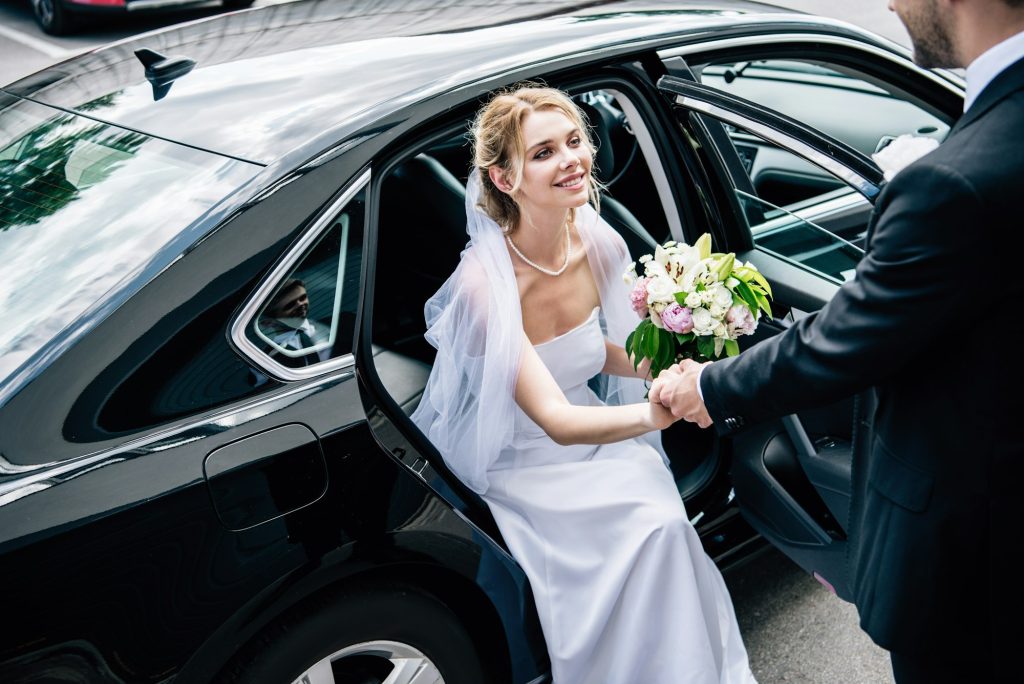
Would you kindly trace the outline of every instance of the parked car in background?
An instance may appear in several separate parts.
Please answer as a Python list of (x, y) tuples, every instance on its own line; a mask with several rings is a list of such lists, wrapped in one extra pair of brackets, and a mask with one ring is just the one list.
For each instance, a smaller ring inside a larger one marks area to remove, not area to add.
[[(52, 35), (63, 35), (73, 32), (80, 27), (83, 19), (89, 16), (108, 14), (122, 14), (163, 10), (174, 10), (210, 4), (210, 0), (30, 0), (34, 16), (38, 24), (43, 31)], [(223, 7), (227, 9), (242, 9), (252, 5), (255, 0), (221, 0)]]
[[(854, 27), (739, 0), (656, 2), (456, 2), (352, 3), (308, 0), (195, 22), (87, 53), (0, 89), (0, 484), (0, 585), (7, 587), (0, 637), (0, 682), (545, 682), (550, 671), (527, 580), (505, 546), (484, 502), (452, 476), (436, 450), (410, 421), (435, 357), (424, 339), (423, 304), (452, 271), (464, 246), (464, 182), (470, 166), (466, 124), (490, 91), (537, 78), (571, 93), (594, 126), (599, 174), (609, 189), (600, 210), (636, 256), (669, 239), (690, 241), (709, 231), (717, 248), (755, 263), (773, 285), (775, 318), (758, 326), (761, 339), (820, 307), (853, 272), (882, 173), (867, 155), (902, 132), (943, 137), (962, 108), (963, 84), (955, 75), (918, 69), (903, 49)], [(856, 403), (852, 397), (723, 439), (683, 422), (662, 433), (681, 498), (709, 554), (725, 569), (771, 543), (845, 597), (843, 561)]]

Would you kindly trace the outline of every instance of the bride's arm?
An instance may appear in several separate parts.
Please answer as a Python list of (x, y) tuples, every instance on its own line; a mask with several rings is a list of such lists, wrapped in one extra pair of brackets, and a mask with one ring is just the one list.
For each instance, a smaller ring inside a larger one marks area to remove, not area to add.
[(602, 370), (604, 374), (626, 377), (634, 377), (646, 379), (650, 379), (650, 359), (644, 358), (635, 370), (633, 364), (622, 346), (616, 345), (606, 338), (605, 342), (606, 352), (606, 361)]
[(619, 441), (644, 434), (651, 431), (664, 429), (676, 421), (670, 412), (659, 404), (639, 403), (620, 406), (576, 406), (569, 403), (564, 394), (524, 334), (520, 368), (517, 376), (515, 399), (524, 412), (556, 442), (563, 445), (576, 444), (601, 444)]

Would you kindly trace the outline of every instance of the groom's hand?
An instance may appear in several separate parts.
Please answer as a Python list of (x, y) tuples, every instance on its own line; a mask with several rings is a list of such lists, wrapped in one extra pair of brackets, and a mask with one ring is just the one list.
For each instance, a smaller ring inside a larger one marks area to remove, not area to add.
[(700, 396), (698, 388), (699, 373), (702, 365), (690, 360), (685, 361), (660, 373), (651, 388), (649, 395), (650, 401), (660, 403), (670, 409), (675, 416), (697, 424), (702, 428), (710, 427), (712, 421)]

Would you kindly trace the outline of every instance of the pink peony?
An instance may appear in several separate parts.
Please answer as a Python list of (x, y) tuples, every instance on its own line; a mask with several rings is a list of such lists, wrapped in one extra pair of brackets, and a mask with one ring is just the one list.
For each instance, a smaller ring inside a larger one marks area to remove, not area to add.
[(647, 290), (647, 283), (651, 279), (646, 277), (638, 279), (630, 295), (631, 303), (633, 309), (641, 318), (645, 318), (648, 312), (647, 299), (648, 295)]
[(750, 310), (745, 305), (734, 305), (727, 311), (725, 319), (730, 338), (734, 339), (741, 335), (748, 335), (753, 333), (756, 327), (756, 320)]
[(665, 328), (673, 332), (685, 334), (691, 332), (693, 328), (692, 312), (690, 308), (682, 307), (677, 303), (673, 303), (666, 308), (661, 314), (661, 319)]

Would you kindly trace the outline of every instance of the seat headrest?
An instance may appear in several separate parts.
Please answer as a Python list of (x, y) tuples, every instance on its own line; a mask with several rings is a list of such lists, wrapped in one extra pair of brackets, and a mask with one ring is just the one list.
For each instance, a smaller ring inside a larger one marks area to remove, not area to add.
[(585, 115), (591, 128), (594, 143), (597, 148), (594, 158), (595, 174), (600, 180), (605, 181), (615, 176), (615, 157), (611, 137), (611, 131), (617, 123), (613, 114), (606, 109), (584, 101), (576, 101), (578, 105)]

